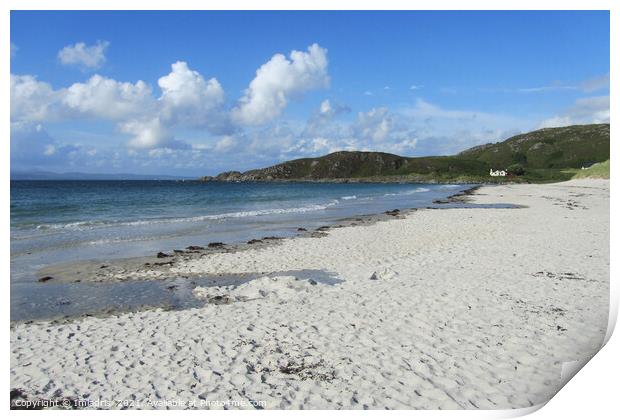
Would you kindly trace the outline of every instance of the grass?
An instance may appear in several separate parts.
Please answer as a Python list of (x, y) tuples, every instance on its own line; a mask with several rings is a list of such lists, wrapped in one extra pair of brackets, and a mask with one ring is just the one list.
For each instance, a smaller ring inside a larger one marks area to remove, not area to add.
[(605, 161), (597, 163), (585, 169), (576, 170), (576, 172), (572, 178), (575, 179), (583, 178), (587, 178), (610, 179), (610, 163), (609, 159)]

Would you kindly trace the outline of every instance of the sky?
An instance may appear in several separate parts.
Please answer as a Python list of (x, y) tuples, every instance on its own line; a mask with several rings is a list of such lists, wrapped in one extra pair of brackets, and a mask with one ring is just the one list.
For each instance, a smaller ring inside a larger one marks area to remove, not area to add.
[(408, 11), (333, 12), (97, 11), (11, 11), (11, 169), (65, 172), (163, 174), (186, 176), (213, 175), (226, 170), (247, 170), (301, 157), (318, 156), (340, 150), (382, 151), (408, 156), (445, 155), (535, 129), (578, 124), (609, 122), (609, 96), (610, 40), (609, 13), (605, 11), (438, 12)]

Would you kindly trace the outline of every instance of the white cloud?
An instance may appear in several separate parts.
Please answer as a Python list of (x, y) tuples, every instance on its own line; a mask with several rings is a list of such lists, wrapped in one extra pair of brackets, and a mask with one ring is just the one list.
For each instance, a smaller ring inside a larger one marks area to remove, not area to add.
[(327, 99), (320, 104), (319, 112), (323, 115), (331, 115), (331, 114), (333, 110), (330, 101)]
[(173, 122), (184, 120), (190, 123), (197, 124), (204, 122), (210, 112), (223, 104), (224, 100), (224, 91), (217, 79), (212, 78), (207, 81), (197, 72), (189, 68), (186, 62), (179, 61), (171, 65), (172, 71), (158, 80), (158, 84), (162, 91), (162, 95), (159, 99), (162, 106), (162, 117)]
[(63, 65), (76, 65), (84, 69), (98, 69), (105, 61), (105, 52), (110, 43), (106, 41), (98, 41), (95, 45), (87, 46), (84, 42), (79, 42), (73, 45), (66, 46), (58, 52), (58, 58)]
[(563, 113), (542, 121), (539, 126), (540, 128), (551, 127), (557, 127), (580, 124), (610, 123), (610, 96), (596, 96), (594, 97), (581, 98), (575, 101), (574, 105), (569, 108)]
[(288, 59), (282, 54), (275, 55), (258, 69), (254, 78), (232, 114), (235, 121), (248, 125), (262, 124), (271, 120), (280, 115), (291, 99), (313, 89), (325, 87), (329, 84), (329, 77), (327, 71), (328, 62), (326, 49), (322, 48), (317, 44), (312, 44), (306, 52), (293, 50), (290, 54)]
[(358, 113), (358, 120), (355, 131), (359, 137), (366, 140), (370, 140), (374, 142), (382, 142), (388, 137), (392, 124), (392, 119), (386, 107), (379, 108), (374, 108), (367, 112), (362, 112)]
[(518, 92), (525, 93), (535, 93), (555, 91), (577, 90), (578, 88), (577, 86), (563, 85), (559, 85), (539, 86), (535, 87), (521, 88), (517, 89)]
[(464, 110), (446, 109), (425, 101), (422, 99), (417, 99), (414, 107), (405, 110), (405, 113), (417, 118), (432, 118), (455, 119), (465, 120), (474, 119), (479, 115), (484, 114), (476, 111)]
[(214, 149), (215, 151), (220, 153), (225, 152), (227, 152), (235, 148), (238, 144), (234, 137), (230, 136), (225, 136), (216, 142)]
[(147, 84), (140, 80), (134, 84), (127, 82), (120, 82), (98, 75), (94, 75), (85, 83), (75, 83), (62, 92), (62, 104), (66, 110), (75, 115), (113, 120), (123, 120), (136, 115), (142, 115), (151, 111), (154, 104), (151, 88)]
[(19, 49), (17, 45), (12, 42), (10, 42), (10, 57), (13, 58), (17, 53)]
[(418, 99), (413, 106), (399, 109), (394, 113), (398, 116), (398, 123), (409, 130), (407, 138), (416, 137), (416, 151), (421, 154), (453, 154), (473, 146), (486, 143), (499, 141), (523, 131), (534, 128), (536, 124), (535, 120), (476, 110), (447, 108), (428, 102), (422, 99)]
[(82, 149), (79, 144), (62, 144), (50, 136), (41, 124), (29, 122), (23, 122), (12, 122), (10, 125), (10, 140), (11, 146), (10, 151), (12, 168), (20, 169), (25, 167), (30, 168), (37, 168), (42, 167), (50, 169), (50, 165), (56, 165), (56, 169), (66, 170), (76, 159), (81, 157)]
[(319, 137), (311, 139), (301, 139), (285, 151), (293, 157), (301, 156), (305, 157), (322, 155), (345, 149), (339, 141), (333, 141), (323, 137)]
[(30, 121), (34, 122), (48, 120), (54, 118), (54, 112), (53, 107), (59, 96), (48, 83), (38, 81), (35, 76), (27, 75), (16, 75), (10, 74), (11, 117), (11, 121)]
[(605, 89), (609, 89), (610, 78), (610, 74), (608, 73), (603, 75), (592, 78), (582, 82), (580, 85), (582, 90), (587, 93), (590, 93), (598, 90)]
[(412, 90), (418, 90), (424, 87), (420, 85), (411, 85), (409, 89)]
[(134, 83), (123, 83), (97, 75), (92, 76), (86, 83), (76, 83), (65, 89), (54, 90), (50, 84), (38, 81), (33, 75), (15, 75), (11, 74), (11, 121), (28, 121), (32, 122), (53, 121), (72, 118), (97, 118), (116, 121), (130, 118), (135, 115), (151, 112), (154, 102), (150, 87), (141, 81)]
[(554, 82), (537, 86), (524, 87), (518, 88), (484, 88), (478, 89), (484, 92), (521, 93), (529, 94), (560, 92), (566, 92), (568, 91), (590, 93), (601, 90), (608, 89), (610, 80), (609, 72), (589, 79), (571, 83), (567, 83), (559, 81)]
[(384, 151), (396, 154), (405, 155), (411, 154), (416, 148), (418, 143), (418, 139), (414, 137), (415, 138), (406, 138), (395, 143), (387, 145)]
[(52, 155), (56, 152), (56, 148), (55, 145), (51, 144), (49, 144), (45, 146), (44, 155), (48, 156)]
[(173, 137), (167, 128), (163, 125), (158, 117), (147, 120), (133, 120), (122, 123), (118, 126), (121, 132), (132, 135), (129, 145), (131, 148), (140, 149), (150, 149), (162, 147), (173, 143)]

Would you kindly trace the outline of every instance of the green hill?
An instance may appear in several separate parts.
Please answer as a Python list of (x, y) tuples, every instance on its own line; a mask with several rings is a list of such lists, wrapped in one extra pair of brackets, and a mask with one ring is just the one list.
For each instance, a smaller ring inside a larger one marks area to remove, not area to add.
[(472, 148), (459, 153), (458, 157), (482, 161), (494, 167), (505, 168), (513, 164), (522, 164), (525, 168), (538, 169), (563, 168), (579, 168), (609, 159), (610, 124), (597, 124), (592, 125), (573, 126), (557, 128), (547, 128), (512, 137), (500, 143), (489, 144)]
[(265, 168), (243, 172), (225, 172), (215, 177), (203, 177), (205, 181), (279, 181), (294, 180), (343, 182), (370, 181), (449, 182), (496, 182), (507, 181), (505, 177), (489, 177), (489, 169), (508, 170), (510, 181), (521, 182), (529, 181), (538, 182), (565, 180), (572, 177), (576, 169), (609, 159), (610, 150), (609, 145), (610, 124), (597, 124), (543, 129), (515, 136), (501, 142), (479, 146), (464, 151), (454, 156), (405, 157), (381, 152), (352, 152), (342, 151), (315, 158), (306, 158), (289, 161)]

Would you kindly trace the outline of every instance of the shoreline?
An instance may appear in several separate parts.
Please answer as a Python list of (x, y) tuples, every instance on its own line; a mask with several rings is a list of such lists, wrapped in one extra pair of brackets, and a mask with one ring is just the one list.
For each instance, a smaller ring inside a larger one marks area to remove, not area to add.
[(277, 179), (246, 179), (242, 180), (234, 179), (219, 179), (215, 176), (206, 176), (192, 180), (196, 182), (211, 183), (282, 183), (305, 183), (328, 184), (387, 184), (391, 183), (402, 184), (437, 184), (441, 185), (450, 184), (461, 184), (465, 185), (470, 184), (497, 185), (526, 184), (532, 183), (525, 179), (520, 179), (515, 177), (503, 178), (505, 179), (486, 177), (474, 178), (470, 177), (466, 178), (440, 179), (411, 176), (403, 175), (405, 176), (397, 176), (346, 178), (319, 178), (315, 179), (307, 178)]
[[(365, 226), (393, 218), (404, 217), (420, 209), (415, 208), (389, 210), (381, 213), (363, 214), (336, 220), (312, 230), (299, 227), (294, 235), (285, 237), (271, 236), (250, 239), (244, 243), (225, 243), (217, 242), (201, 245), (188, 245), (181, 249), (159, 251), (158, 255), (114, 259), (92, 260), (79, 261), (48, 265), (38, 270), (35, 275), (39, 283), (72, 283), (76, 282), (99, 283), (105, 283), (117, 281), (146, 280), (160, 280), (171, 274), (167, 268), (209, 255), (221, 253), (232, 253), (264, 248), (281, 244), (284, 240), (297, 238), (326, 236), (330, 230), (353, 226)], [(469, 196), (473, 195), (482, 185), (478, 185), (450, 195), (444, 199), (434, 200), (433, 204), (441, 205), (450, 204), (470, 204)], [(428, 206), (424, 209), (437, 210), (450, 207), (438, 207)], [(84, 279), (83, 272), (91, 273), (90, 278)]]
[[(384, 212), (358, 215), (332, 221), (315, 229), (298, 228), (294, 235), (281, 237), (271, 236), (234, 243), (216, 243), (211, 246), (200, 246), (192, 245), (172, 251), (160, 251), (159, 255), (97, 260), (84, 260), (48, 265), (38, 270), (35, 277), (43, 288), (49, 285), (69, 285), (79, 283), (96, 287), (114, 286), (124, 282), (131, 290), (131, 285), (151, 284), (160, 294), (156, 302), (140, 299), (139, 303), (126, 307), (118, 307), (112, 301), (105, 307), (77, 309), (72, 314), (62, 310), (65, 306), (78, 303), (61, 297), (59, 313), (45, 316), (35, 315), (11, 320), (11, 325), (41, 321), (64, 323), (91, 317), (101, 317), (161, 308), (167, 311), (181, 310), (199, 306), (201, 304), (185, 294), (180, 301), (170, 294), (176, 294), (179, 287), (184, 291), (188, 288), (200, 286), (215, 287), (246, 283), (266, 275), (279, 275), (275, 272), (235, 273), (222, 273), (215, 275), (205, 273), (177, 276), (170, 268), (210, 255), (221, 253), (234, 253), (267, 248), (280, 245), (287, 240), (298, 238), (317, 238), (326, 236), (335, 229), (356, 226), (366, 226), (395, 218), (404, 218), (423, 208), (390, 209)], [(429, 210), (439, 210), (453, 208), (445, 205), (452, 205), (473, 207), (470, 198), (482, 185), (478, 185), (453, 193), (444, 199), (434, 200), (432, 205), (422, 209)], [(64, 296), (74, 294), (69, 289)], [(83, 273), (89, 273), (87, 278)]]
[[(261, 247), (209, 254), (170, 268), (171, 274), (192, 276), (201, 273), (285, 273), (295, 270), (323, 270), (344, 281), (335, 284), (311, 283), (312, 275), (266, 275), (235, 287), (220, 287), (212, 293), (197, 290), (205, 300), (205, 307), (172, 311), (152, 310), (78, 319), (59, 324), (43, 320), (11, 326), (11, 388), (21, 388), (30, 397), (147, 400), (177, 398), (188, 401), (224, 399), (266, 401), (266, 408), (520, 408), (546, 402), (559, 388), (562, 362), (585, 359), (598, 350), (607, 326), (609, 279), (609, 182), (586, 180), (558, 184), (485, 186), (469, 197), (475, 206), (503, 202), (515, 203), (519, 208), (449, 208), (440, 212), (421, 209), (403, 217), (386, 216), (385, 222), (331, 229), (329, 235), (298, 237)], [(213, 304), (216, 296), (225, 304)]]

